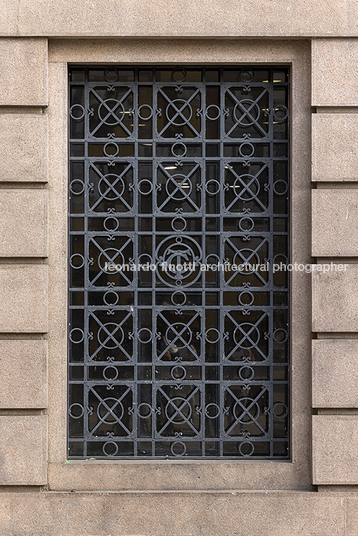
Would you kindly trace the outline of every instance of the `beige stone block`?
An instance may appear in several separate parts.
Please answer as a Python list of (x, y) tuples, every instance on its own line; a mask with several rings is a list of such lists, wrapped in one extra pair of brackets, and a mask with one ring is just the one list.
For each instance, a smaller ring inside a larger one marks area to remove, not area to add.
[(47, 340), (0, 340), (0, 379), (1, 383), (0, 396), (0, 409), (18, 409), (47, 408)]
[(47, 191), (38, 189), (0, 189), (0, 257), (47, 257)]
[(0, 418), (0, 485), (42, 485), (46, 484), (47, 472), (46, 468), (47, 458), (47, 416), (38, 415), (36, 416), (2, 416)]
[(0, 319), (0, 333), (10, 333), (33, 332), (41, 333), (46, 332), (48, 328), (47, 319), (47, 266), (40, 264), (33, 265), (27, 264), (16, 265), (0, 264), (0, 294), (1, 298)]
[(2, 493), (0, 507), (3, 513), (3, 520), (0, 526), (0, 536), (16, 535), (57, 536), (220, 536), (345, 536), (345, 502), (340, 494), (284, 492), (238, 492), (229, 490), (222, 493), (208, 492), (126, 493), (47, 493)]
[(357, 114), (353, 113), (317, 113), (312, 115), (312, 181), (358, 181), (358, 125)]
[(18, 22), (17, 18), (18, 10), (18, 0), (0, 0), (0, 11), (1, 15), (0, 20), (0, 36), (16, 36), (18, 33)]
[(42, 38), (8, 38), (6, 39), (0, 39), (0, 105), (11, 106), (9, 105), (19, 106), (23, 105), (30, 106), (47, 106), (47, 40)]
[(358, 415), (313, 415), (313, 421), (312, 434), (313, 448), (312, 452), (313, 460), (313, 484), (318, 485), (349, 485), (358, 484)]
[(358, 189), (317, 189), (312, 191), (312, 255), (316, 257), (342, 257), (358, 256)]
[(328, 39), (314, 39), (312, 42), (312, 106), (358, 106), (358, 64), (356, 60), (358, 52), (358, 39), (354, 38), (348, 39), (326, 38)]
[[(314, 332), (353, 332), (358, 331), (358, 306), (357, 302), (358, 288), (358, 265), (354, 264), (339, 264), (327, 263), (319, 265), (322, 271), (318, 271), (318, 265), (314, 265), (314, 269), (312, 273), (312, 328)], [(340, 267), (343, 271), (336, 271), (334, 267)]]
[(357, 365), (358, 355), (358, 340), (354, 339), (316, 339), (312, 341), (312, 404), (314, 408), (358, 408), (358, 369)]
[(346, 519), (347, 517), (346, 526), (346, 536), (357, 536), (358, 518), (358, 496), (355, 494), (352, 495), (350, 494), (346, 498)]
[(0, 116), (0, 168), (1, 170), (0, 181), (15, 182), (47, 182), (47, 115), (43, 114), (4, 114)]
[(341, 35), (347, 28), (347, 18), (348, 0), (322, 0), (318, 3), (311, 4), (308, 9), (306, 0), (286, 0), (284, 7), (280, 0), (257, 0), (253, 3), (224, 0), (217, 2), (210, 0), (157, 0), (153, 2), (144, 2), (140, 0), (79, 0), (75, 2), (70, 0), (36, 0), (19, 0), (19, 35), (69, 36), (148, 37), (202, 37), (289, 36)]
[[(301, 113), (310, 115), (310, 89), (307, 85), (307, 77), (311, 71), (310, 55), (311, 47), (309, 41), (305, 40), (233, 39), (220, 39), (216, 40), (204, 38), (196, 39), (160, 39), (156, 38), (140, 39), (132, 39), (49, 39), (49, 63), (61, 63), (67, 69), (67, 63), (139, 64), (147, 64), (154, 65), (160, 63), (177, 64), (179, 57), (182, 64), (192, 64), (196, 65), (207, 64), (219, 65), (233, 63), (238, 64), (245, 63), (276, 64), (293, 63), (295, 69), (294, 78), (295, 82), (292, 86), (294, 101), (293, 114), (297, 114), (299, 120)], [(299, 144), (308, 142), (307, 138), (296, 140)], [(51, 91), (49, 97), (53, 99), (56, 86)], [(49, 109), (49, 114), (57, 112)], [(300, 164), (306, 164), (301, 159)], [(297, 149), (295, 145), (293, 152)]]

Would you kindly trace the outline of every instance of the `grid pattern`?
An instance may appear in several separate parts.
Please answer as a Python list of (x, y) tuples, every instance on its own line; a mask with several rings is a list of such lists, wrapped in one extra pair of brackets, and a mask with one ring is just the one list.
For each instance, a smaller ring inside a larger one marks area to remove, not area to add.
[(70, 68), (69, 138), (70, 147), (69, 222), (69, 458), (176, 457), (289, 458), (289, 279), (284, 267), (289, 261), (289, 69), (280, 67), (178, 68), (117, 67)]

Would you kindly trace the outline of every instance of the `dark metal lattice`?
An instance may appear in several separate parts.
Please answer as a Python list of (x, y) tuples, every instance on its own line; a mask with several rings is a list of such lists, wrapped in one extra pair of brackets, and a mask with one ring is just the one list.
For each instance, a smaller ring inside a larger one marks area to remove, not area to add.
[(281, 67), (177, 68), (111, 68), (70, 68), (70, 184), (69, 359), (69, 457), (237, 457), (255, 459), (289, 457), (289, 313), (288, 274), (283, 270), (274, 271), (273, 264), (289, 263), (289, 181), (289, 118), (288, 114), (289, 70)]

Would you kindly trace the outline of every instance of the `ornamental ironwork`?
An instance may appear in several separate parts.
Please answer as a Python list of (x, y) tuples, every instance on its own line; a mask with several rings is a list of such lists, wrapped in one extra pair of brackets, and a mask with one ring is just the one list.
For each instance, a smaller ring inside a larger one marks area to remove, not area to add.
[(168, 457), (219, 457), (251, 459), (289, 459), (289, 279), (286, 267), (289, 260), (289, 69), (278, 67), (176, 67), (112, 67), (70, 68), (69, 97), (69, 179), (69, 369), (68, 454), (70, 458)]

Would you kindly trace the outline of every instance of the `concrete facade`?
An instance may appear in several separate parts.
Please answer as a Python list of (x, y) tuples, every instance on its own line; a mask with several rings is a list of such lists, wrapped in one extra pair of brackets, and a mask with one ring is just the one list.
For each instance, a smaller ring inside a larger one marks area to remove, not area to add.
[[(358, 534), (357, 502), (358, 498), (358, 390), (356, 378), (358, 345), (358, 221), (356, 116), (358, 112), (358, 6), (353, 0), (326, 0), (310, 6), (303, 0), (285, 2), (256, 0), (252, 3), (200, 1), (187, 2), (91, 1), (0, 0), (0, 291), (1, 301), (0, 317), (0, 535), (102, 536), (201, 535), (273, 536), (278, 535), (353, 536)], [(313, 273), (292, 272), (292, 356), (292, 461), (97, 461), (68, 462), (66, 458), (67, 408), (67, 151), (68, 64), (133, 64), (226, 65), (230, 64), (288, 64), (292, 70), (291, 176), (292, 180), (291, 262), (315, 265)], [(346, 268), (325, 270), (332, 263)]]

